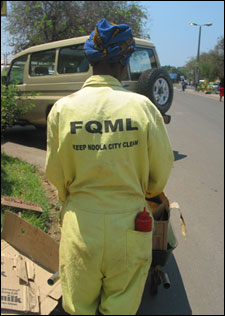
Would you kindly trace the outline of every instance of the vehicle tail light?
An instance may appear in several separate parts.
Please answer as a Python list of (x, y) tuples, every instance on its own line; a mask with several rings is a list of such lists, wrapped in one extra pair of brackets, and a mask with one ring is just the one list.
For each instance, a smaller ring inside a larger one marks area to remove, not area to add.
[(164, 121), (165, 124), (169, 124), (171, 120), (171, 116), (169, 115), (165, 115), (164, 113), (163, 117)]

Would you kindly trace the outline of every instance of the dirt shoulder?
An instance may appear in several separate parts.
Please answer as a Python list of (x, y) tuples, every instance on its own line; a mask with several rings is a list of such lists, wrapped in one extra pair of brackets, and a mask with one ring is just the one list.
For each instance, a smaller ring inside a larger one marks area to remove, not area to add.
[(34, 165), (37, 167), (37, 173), (40, 178), (47, 195), (49, 203), (51, 207), (49, 214), (50, 220), (50, 224), (48, 234), (57, 241), (61, 240), (60, 239), (60, 230), (58, 226), (58, 219), (60, 210), (58, 196), (57, 191), (53, 185), (49, 182), (45, 174), (46, 145), (46, 135), (44, 131), (39, 131), (32, 125), (23, 127), (16, 125), (7, 131), (5, 136), (1, 138), (1, 152), (4, 152), (10, 156), (15, 157)]

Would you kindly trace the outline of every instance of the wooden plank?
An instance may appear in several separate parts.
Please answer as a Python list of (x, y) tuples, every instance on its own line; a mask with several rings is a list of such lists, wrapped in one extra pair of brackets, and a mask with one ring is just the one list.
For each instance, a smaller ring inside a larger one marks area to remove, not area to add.
[(29, 201), (25, 201), (17, 199), (11, 197), (7, 197), (3, 196), (2, 198), (1, 196), (1, 205), (5, 205), (6, 206), (18, 208), (31, 210), (34, 211), (42, 213), (43, 211), (40, 205)]
[[(32, 225), (13, 213), (5, 210), (5, 216), (3, 225), (2, 238), (12, 246), (21, 252), (21, 254), (26, 256), (36, 263), (43, 267), (51, 273), (55, 273), (59, 268), (59, 261), (58, 257), (59, 249), (59, 244), (52, 238), (47, 234), (42, 231), (38, 228)], [(47, 279), (45, 281), (47, 284)]]

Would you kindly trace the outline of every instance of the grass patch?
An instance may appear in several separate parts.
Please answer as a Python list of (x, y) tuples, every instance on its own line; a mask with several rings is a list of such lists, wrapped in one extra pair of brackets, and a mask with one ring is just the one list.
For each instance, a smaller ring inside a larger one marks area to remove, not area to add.
[(41, 229), (46, 232), (48, 228), (49, 224), (49, 216), (50, 204), (48, 203), (48, 199), (39, 177), (36, 173), (37, 169), (36, 167), (20, 160), (20, 159), (11, 157), (4, 153), (1, 153), (1, 196), (7, 196), (35, 203), (40, 204), (43, 211), (41, 215), (33, 211), (18, 209), (14, 209), (7, 206), (2, 206), (1, 215), (1, 225), (3, 224), (4, 216), (3, 214), (5, 209), (7, 209), (17, 213), (21, 210), (22, 218), (26, 220), (33, 225)]

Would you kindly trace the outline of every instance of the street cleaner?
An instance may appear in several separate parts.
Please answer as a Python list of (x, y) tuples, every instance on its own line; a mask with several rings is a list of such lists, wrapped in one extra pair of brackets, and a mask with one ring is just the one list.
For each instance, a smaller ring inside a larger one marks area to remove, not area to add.
[(46, 172), (49, 179), (58, 190), (59, 199), (63, 202), (61, 214), (61, 235), (59, 257), (59, 268), (63, 299), (63, 309), (71, 315), (135, 315), (139, 307), (152, 259), (152, 233), (154, 225), (151, 212), (145, 199), (156, 196), (162, 192), (167, 182), (173, 163), (173, 151), (160, 113), (147, 97), (125, 90), (120, 83), (126, 75), (129, 59), (135, 48), (135, 44), (130, 27), (124, 24), (117, 25), (110, 23), (105, 19), (100, 19), (84, 46), (86, 56), (93, 69), (93, 74), (84, 84), (80, 90), (56, 102), (48, 117)]

